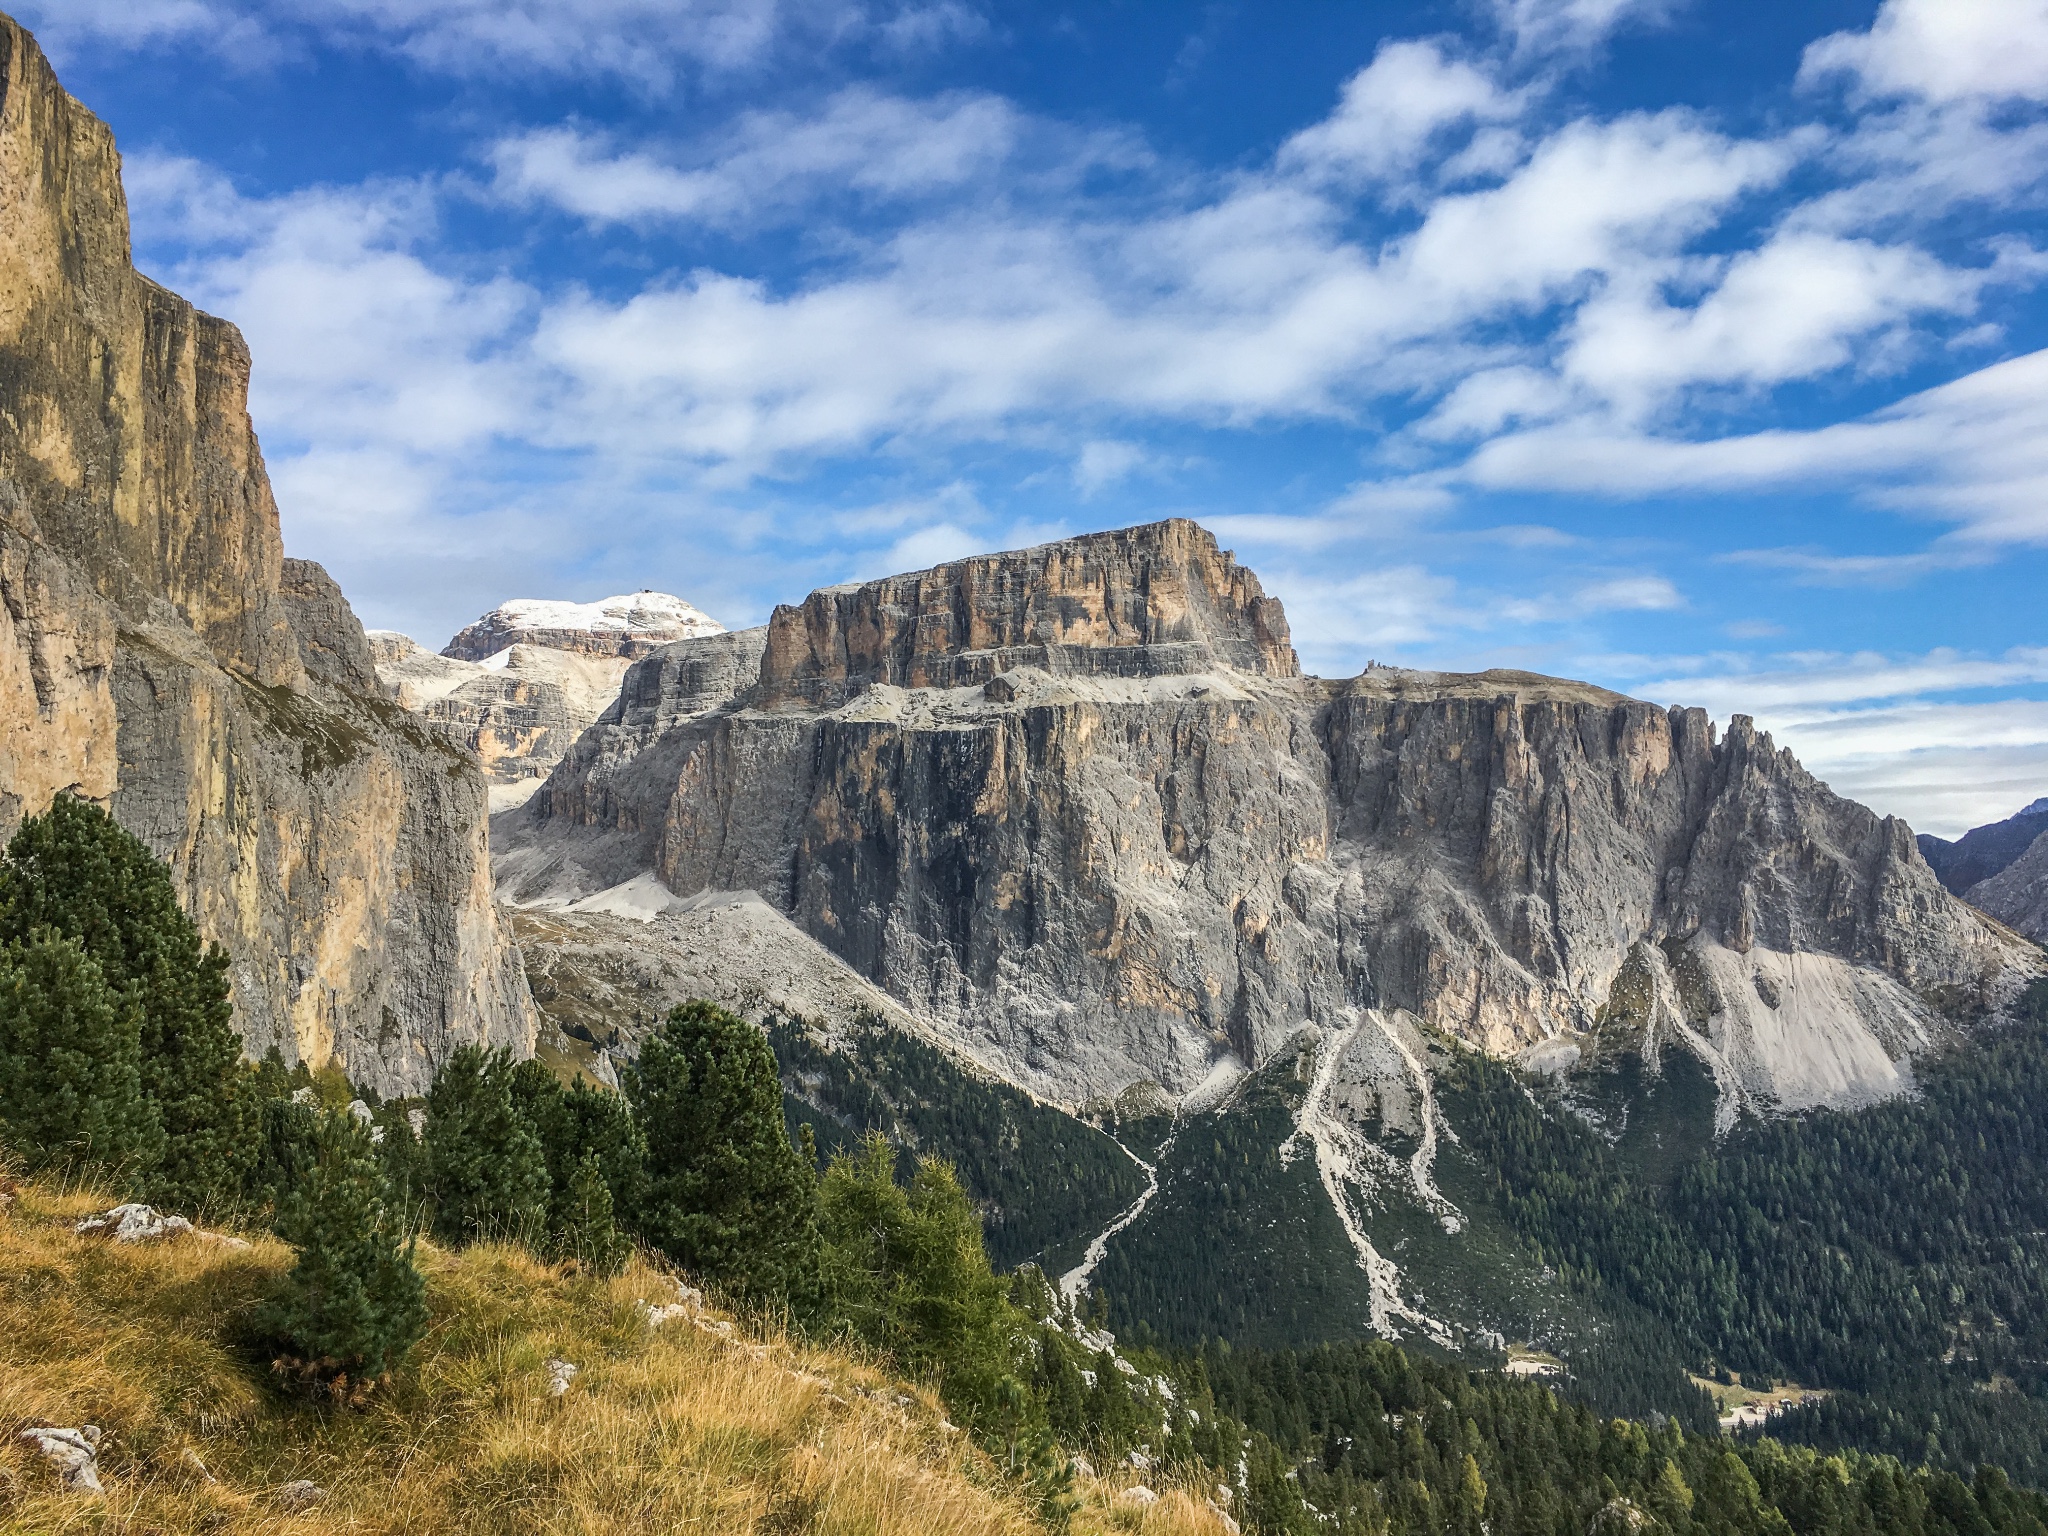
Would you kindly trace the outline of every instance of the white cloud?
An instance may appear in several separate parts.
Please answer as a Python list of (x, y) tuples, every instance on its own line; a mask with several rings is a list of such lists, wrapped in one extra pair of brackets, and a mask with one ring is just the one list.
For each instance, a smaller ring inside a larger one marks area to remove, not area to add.
[(1682, 308), (1669, 303), (1654, 281), (1615, 284), (1583, 306), (1572, 324), (1563, 374), (1587, 393), (1613, 404), (1623, 416), (1638, 416), (1661, 406), (1676, 389), (1704, 385), (1764, 386), (1831, 373), (1869, 353), (1872, 333), (1901, 326), (1917, 314), (1966, 312), (1973, 304), (1984, 274), (1951, 269), (1916, 249), (1793, 231), (1730, 259), (1718, 282), (1698, 301)]
[(1574, 595), (1574, 603), (1583, 611), (1662, 611), (1684, 607), (1684, 599), (1675, 586), (1664, 577), (1640, 575), (1614, 578), (1582, 587)]
[(1262, 571), (1262, 584), (1283, 602), (1304, 670), (1314, 675), (1345, 676), (1355, 674), (1369, 659), (1390, 658), (1402, 649), (1432, 641), (1448, 630), (1470, 626), (1474, 618), (1461, 608), (1455, 581), (1418, 565), (1372, 568), (1348, 577), (1281, 567)]
[(1844, 555), (1803, 548), (1750, 549), (1730, 551), (1716, 557), (1720, 562), (1787, 572), (1801, 585), (1887, 587), (1901, 586), (1933, 572), (1984, 566), (1995, 557), (1989, 548), (1950, 545), (1911, 553)]
[(1583, 584), (1567, 592), (1550, 592), (1537, 595), (1503, 597), (1492, 605), (1492, 612), (1519, 624), (1568, 623), (1601, 613), (1669, 611), (1685, 607), (1684, 597), (1668, 579), (1650, 573), (1612, 577)]
[(1641, 682), (1635, 690), (1659, 701), (1703, 707), (1717, 715), (1739, 712), (1782, 715), (1786, 711), (1888, 700), (1909, 700), (1928, 694), (2048, 683), (2048, 648), (2020, 647), (1994, 658), (1968, 656), (1942, 649), (1916, 657), (1895, 657), (1878, 654), (1793, 653), (1779, 658), (1770, 670), (1725, 672), (1717, 675), (1668, 677)]
[(1595, 47), (1630, 20), (1654, 21), (1671, 7), (1662, 0), (1493, 0), (1493, 8), (1501, 25), (1521, 52), (1581, 51)]
[(1401, 40), (1383, 44), (1370, 64), (1346, 81), (1338, 107), (1330, 116), (1291, 137), (1278, 153), (1281, 169), (1321, 179), (1378, 179), (1409, 174), (1439, 136), (1456, 127), (1514, 118), (1523, 108), (1523, 97), (1502, 89), (1491, 76), (1466, 62), (1449, 59), (1434, 41)]
[(246, 64), (266, 63), (313, 39), (335, 45), (380, 47), (425, 67), (462, 76), (613, 77), (650, 91), (667, 91), (685, 67), (725, 72), (757, 66), (778, 47), (797, 39), (820, 49), (857, 41), (888, 51), (922, 51), (987, 30), (980, 14), (955, 0), (930, 5), (871, 3), (867, 0), (23, 0), (22, 17), (59, 57), (104, 45), (137, 48), (181, 40)]
[(1077, 457), (1073, 474), (1074, 484), (1085, 501), (1110, 486), (1151, 465), (1155, 461), (1149, 451), (1134, 443), (1110, 438), (1086, 442)]
[(489, 149), (495, 196), (520, 204), (550, 203), (595, 224), (675, 218), (727, 225), (846, 191), (877, 198), (908, 198), (961, 187), (986, 178), (1011, 150), (1019, 132), (1020, 116), (1006, 101), (985, 95), (961, 94), (918, 103), (855, 86), (835, 94), (817, 114), (754, 113), (744, 116), (700, 165), (678, 165), (645, 150), (616, 150), (605, 135), (571, 125), (538, 129), (501, 139)]
[(1682, 491), (1760, 491), (1824, 483), (1860, 489), (1877, 501), (1953, 521), (1965, 537), (1991, 542), (2048, 542), (2048, 350), (2008, 360), (1917, 395), (1862, 419), (1807, 431), (1772, 430), (1703, 441), (1685, 441), (1619, 432), (1588, 424), (1511, 433), (1479, 447), (1462, 472), (1469, 483), (1481, 486), (1585, 491), (1640, 496)]
[(1801, 75), (1810, 82), (1841, 74), (1850, 77), (1862, 92), (1875, 96), (1910, 95), (1937, 102), (1980, 97), (2048, 100), (2048, 0), (1886, 0), (1868, 33), (1836, 33), (1811, 44), (1804, 56)]

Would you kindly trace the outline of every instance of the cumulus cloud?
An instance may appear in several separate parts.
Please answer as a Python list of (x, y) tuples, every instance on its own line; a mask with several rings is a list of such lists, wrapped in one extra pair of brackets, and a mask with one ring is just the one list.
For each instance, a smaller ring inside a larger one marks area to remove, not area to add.
[(1470, 63), (1448, 57), (1439, 42), (1403, 39), (1382, 45), (1372, 62), (1345, 82), (1337, 109), (1327, 118), (1289, 138), (1278, 154), (1282, 168), (1320, 179), (1367, 180), (1406, 175), (1413, 170), (1433, 143), (1455, 128), (1516, 118), (1525, 104), (1521, 93), (1504, 90), (1491, 75)]
[(1519, 52), (1583, 51), (1597, 46), (1618, 28), (1631, 21), (1655, 21), (1671, 7), (1663, 0), (1493, 0), (1493, 9), (1500, 24)]
[(1808, 46), (1802, 62), (1802, 77), (1814, 84), (1834, 76), (1848, 77), (1859, 91), (1870, 96), (1913, 96), (1934, 102), (1975, 98), (2048, 100), (2048, 0), (1885, 0), (1869, 31), (1835, 33)]

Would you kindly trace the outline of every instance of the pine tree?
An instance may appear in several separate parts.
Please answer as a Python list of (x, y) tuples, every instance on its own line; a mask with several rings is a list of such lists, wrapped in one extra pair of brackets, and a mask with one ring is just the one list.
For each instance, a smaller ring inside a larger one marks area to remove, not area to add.
[(274, 1230), (298, 1251), (298, 1262), (258, 1314), (258, 1326), (277, 1352), (275, 1368), (314, 1390), (356, 1402), (397, 1367), (424, 1332), (427, 1318), (424, 1281), (414, 1265), (409, 1243), (402, 1242), (383, 1203), (383, 1178), (366, 1130), (347, 1112), (325, 1111), (319, 1115), (313, 1160), (303, 1179), (281, 1202)]
[(232, 1026), (227, 957), (217, 946), (205, 947), (179, 904), (166, 865), (107, 812), (65, 793), (42, 815), (25, 819), (0, 862), (0, 942), (26, 942), (35, 928), (48, 927), (75, 939), (100, 970), (107, 990), (139, 1013), (141, 1085), (165, 1132), (161, 1164), (144, 1170), (143, 1193), (156, 1202), (189, 1209), (240, 1196), (246, 1178), (247, 1096), (241, 1089), (241, 1043)]
[(948, 1167), (935, 1159), (923, 1159), (907, 1190), (894, 1180), (895, 1151), (878, 1132), (865, 1139), (858, 1153), (836, 1157), (817, 1190), (818, 1221), (825, 1243), (821, 1309), (828, 1319), (889, 1353), (911, 1371), (937, 1370), (948, 1406), (970, 1425), (985, 1429), (1001, 1417), (1002, 1382), (1028, 1365), (1028, 1320), (1007, 1301), (1008, 1284), (989, 1267), (978, 1214)]
[(561, 1202), (552, 1235), (553, 1248), (563, 1257), (574, 1259), (583, 1269), (600, 1276), (614, 1276), (623, 1269), (632, 1251), (631, 1243), (617, 1228), (611, 1191), (596, 1154), (586, 1153), (577, 1163), (569, 1178), (566, 1198)]
[(160, 1163), (165, 1134), (157, 1110), (142, 1089), (139, 1012), (131, 1001), (114, 993), (77, 940), (41, 927), (0, 953), (0, 1136), (10, 1148), (37, 1163), (77, 1161), (137, 1178)]
[(587, 1155), (596, 1159), (612, 1197), (615, 1220), (625, 1229), (636, 1229), (637, 1214), (647, 1198), (647, 1151), (643, 1133), (625, 1098), (617, 1092), (579, 1081), (570, 1084), (564, 1096), (572, 1131), (572, 1145), (576, 1161)]
[(811, 1287), (816, 1251), (813, 1184), (786, 1132), (776, 1059), (761, 1031), (720, 1008), (701, 1001), (679, 1006), (643, 1045), (638, 1062), (625, 1076), (625, 1092), (647, 1147), (648, 1185), (639, 1220), (640, 1234), (685, 1267), (747, 1299), (772, 1302), (802, 1297)]
[(426, 1098), (427, 1119), (420, 1149), (435, 1234), (452, 1245), (498, 1237), (532, 1242), (545, 1231), (551, 1192), (544, 1152), (537, 1135), (516, 1108), (512, 1095), (513, 1067), (508, 1051), (488, 1052), (470, 1043), (458, 1048), (438, 1074)]

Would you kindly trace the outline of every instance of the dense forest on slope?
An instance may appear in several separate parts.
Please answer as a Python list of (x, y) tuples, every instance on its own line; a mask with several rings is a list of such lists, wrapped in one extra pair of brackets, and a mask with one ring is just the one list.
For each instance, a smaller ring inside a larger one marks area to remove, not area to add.
[(1283, 1157), (1282, 1148), (1294, 1132), (1293, 1106), (1302, 1085), (1283, 1067), (1249, 1082), (1225, 1110), (1132, 1128), (1161, 1143), (1156, 1157), (1162, 1188), (1142, 1218), (1112, 1243), (1092, 1279), (1113, 1328), (1140, 1340), (1161, 1339), (1187, 1349), (1213, 1337), (1266, 1347), (1370, 1331), (1370, 1290), (1319, 1180), (1313, 1156)]
[[(1199, 1358), (1200, 1374), (1217, 1410), (1252, 1436), (1249, 1512), (1255, 1530), (1447, 1536), (1628, 1536), (1633, 1533), (1841, 1536), (1912, 1532), (1919, 1536), (1986, 1536), (1993, 1531), (2037, 1531), (2048, 1514), (2048, 1499), (2014, 1488), (1996, 1467), (1979, 1468), (1971, 1482), (1943, 1469), (1909, 1471), (1896, 1459), (1855, 1454), (1831, 1456), (1769, 1440), (1733, 1444), (1715, 1435), (1689, 1434), (1671, 1419), (1649, 1424), (1604, 1417), (1537, 1384), (1471, 1373), (1372, 1340), (1273, 1354), (1208, 1347)], [(1260, 1457), (1269, 1446), (1277, 1455), (1260, 1470)]]
[(1093, 1236), (1147, 1187), (1144, 1173), (1111, 1137), (1012, 1086), (974, 1075), (937, 1048), (867, 1017), (852, 1021), (842, 1043), (829, 1044), (803, 1021), (777, 1015), (764, 1021), (782, 1073), (792, 1136), (803, 1122), (812, 1124), (822, 1153), (831, 1155), (878, 1131), (899, 1147), (905, 1177), (919, 1155), (935, 1155), (950, 1163), (982, 1211), (989, 1253), (998, 1266), (1011, 1269), (1028, 1260), (1044, 1260)]
[(2016, 1020), (1921, 1064), (1916, 1095), (1863, 1110), (1747, 1121), (1702, 1156), (1656, 1169), (1604, 1139), (1552, 1089), (1533, 1088), (1506, 1066), (1463, 1054), (1445, 1075), (1441, 1093), (1467, 1151), (1489, 1180), (1493, 1198), (1537, 1253), (1583, 1287), (1624, 1297), (1661, 1319), (1696, 1359), (1748, 1377), (1791, 1378), (1835, 1395), (1780, 1422), (1781, 1431), (1830, 1443), (1875, 1446), (1956, 1467), (1997, 1460), (2033, 1484), (2048, 1474), (2048, 1124), (2048, 982), (2034, 984)]

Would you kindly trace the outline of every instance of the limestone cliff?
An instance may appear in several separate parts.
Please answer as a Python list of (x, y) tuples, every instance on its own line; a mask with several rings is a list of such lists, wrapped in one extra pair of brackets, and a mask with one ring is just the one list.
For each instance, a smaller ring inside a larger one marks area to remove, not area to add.
[(9, 192), (0, 231), (0, 805), (1, 831), (69, 788), (102, 803), (166, 857), (201, 931), (231, 953), (238, 1022), (253, 1052), (277, 1046), (288, 1059), (331, 1060), (386, 1091), (419, 1087), (458, 1041), (530, 1045), (534, 1018), (517, 951), (497, 923), (488, 864), (483, 780), (473, 761), (431, 737), (383, 695), (360, 624), (319, 566), (284, 559), (276, 507), (246, 408), (250, 361), (239, 333), (133, 271), (117, 151), (107, 128), (64, 92), (31, 36), (0, 16), (0, 182)]
[(629, 663), (625, 658), (526, 643), (512, 644), (478, 663), (429, 653), (404, 635), (380, 631), (370, 638), (380, 685), (439, 734), (477, 757), (489, 782), (493, 810), (524, 802), (580, 735), (616, 698)]
[(590, 729), (525, 810), (499, 818), (500, 880), (516, 900), (567, 901), (654, 870), (674, 893), (752, 890), (850, 965), (1015, 1080), (1069, 1102), (1111, 1098), (1138, 1081), (1198, 1097), (1285, 1048), (1305, 1026), (1350, 1039), (1363, 1012), (1400, 1014), (1493, 1051), (1561, 1060), (1614, 1024), (1623, 968), (1644, 979), (1634, 1024), (1707, 1055), (1735, 1102), (1840, 1103), (1896, 1090), (1901, 1060), (1945, 1031), (1944, 1014), (2005, 996), (2031, 961), (2011, 939), (1940, 888), (1903, 825), (1836, 797), (1739, 717), (1720, 739), (1705, 716), (1525, 673), (1444, 676), (1375, 668), (1345, 683), (1299, 676), (1280, 606), (1198, 526), (1178, 520), (824, 592), (776, 612), (765, 634), (673, 644), (634, 666), (617, 707)]

